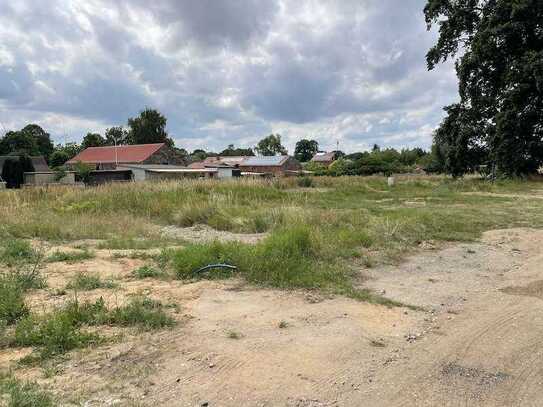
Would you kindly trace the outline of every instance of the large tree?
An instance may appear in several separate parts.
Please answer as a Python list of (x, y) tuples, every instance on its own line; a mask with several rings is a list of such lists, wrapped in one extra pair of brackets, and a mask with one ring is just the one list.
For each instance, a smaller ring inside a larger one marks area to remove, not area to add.
[(121, 126), (113, 126), (115, 127), (108, 128), (105, 133), (106, 145), (116, 145), (114, 144), (121, 145), (130, 144), (129, 136), (129, 132)]
[(45, 132), (41, 127), (35, 124), (29, 124), (22, 129), (17, 131), (8, 131), (4, 137), (0, 139), (0, 154), (14, 154), (43, 155), (47, 161), (54, 150), (54, 147), (51, 141), (49, 133)]
[(129, 144), (165, 143), (172, 147), (174, 143), (172, 139), (168, 136), (166, 129), (167, 118), (155, 109), (145, 108), (138, 117), (128, 119), (129, 132), (128, 137)]
[(100, 134), (96, 133), (86, 133), (88, 134), (84, 137), (81, 145), (82, 149), (85, 149), (89, 147), (101, 147), (107, 145), (107, 143), (106, 139), (101, 136)]
[(512, 176), (533, 173), (543, 164), (543, 2), (539, 0), (429, 0), (424, 10), (428, 29), (435, 25), (439, 25), (439, 38), (436, 45), (430, 49), (427, 55), (428, 68), (432, 69), (439, 63), (449, 58), (456, 58), (456, 70), (459, 80), (460, 103), (445, 107), (447, 116), (436, 133), (435, 142), (444, 155), (446, 171), (458, 176), (481, 164), (486, 164), (501, 175)]
[(220, 156), (254, 156), (254, 152), (253, 152), (252, 148), (235, 148), (234, 144), (230, 144), (227, 148), (219, 153)]
[(287, 155), (287, 151), (285, 147), (281, 143), (281, 136), (278, 134), (271, 134), (258, 142), (256, 150), (260, 155), (264, 156)]
[(302, 139), (296, 143), (294, 155), (297, 160), (301, 162), (309, 162), (318, 151), (319, 146), (317, 141), (313, 140)]

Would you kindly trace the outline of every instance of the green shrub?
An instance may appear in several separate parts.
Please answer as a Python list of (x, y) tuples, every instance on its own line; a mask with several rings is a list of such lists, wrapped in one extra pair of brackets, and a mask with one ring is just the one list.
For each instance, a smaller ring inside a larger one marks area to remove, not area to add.
[(102, 288), (109, 288), (107, 289), (115, 288), (119, 285), (110, 280), (103, 281), (98, 274), (91, 274), (78, 272), (71, 282), (67, 284), (66, 289), (71, 289), (85, 291), (89, 291)]
[(6, 277), (2, 277), (0, 280), (0, 321), (4, 321), (8, 324), (13, 324), (27, 315), (29, 311), (24, 301), (24, 289), (15, 281)]
[(95, 254), (91, 251), (85, 249), (80, 251), (74, 252), (68, 252), (56, 251), (47, 258), (47, 262), (62, 262), (73, 263), (90, 259), (94, 258)]
[(6, 404), (2, 404), (8, 407), (52, 407), (56, 405), (51, 394), (42, 390), (37, 383), (31, 382), (23, 382), (9, 376), (0, 378), (0, 393), (3, 397), (0, 398), (4, 400)]

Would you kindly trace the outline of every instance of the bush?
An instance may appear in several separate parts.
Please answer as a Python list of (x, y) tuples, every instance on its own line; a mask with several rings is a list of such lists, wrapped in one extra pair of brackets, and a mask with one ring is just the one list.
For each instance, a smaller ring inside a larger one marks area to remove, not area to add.
[(22, 318), (28, 315), (29, 311), (24, 301), (24, 291), (20, 284), (16, 281), (3, 275), (0, 279), (0, 321), (5, 321), (6, 324), (13, 324)]

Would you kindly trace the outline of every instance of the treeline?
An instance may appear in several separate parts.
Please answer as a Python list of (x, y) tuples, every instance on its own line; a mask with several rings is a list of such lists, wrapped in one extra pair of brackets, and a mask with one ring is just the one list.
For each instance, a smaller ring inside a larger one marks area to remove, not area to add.
[(103, 136), (98, 133), (89, 133), (84, 136), (81, 143), (70, 143), (53, 145), (49, 133), (36, 124), (29, 124), (20, 130), (7, 132), (4, 137), (0, 138), (0, 155), (27, 156), (43, 156), (51, 168), (61, 167), (67, 161), (88, 147), (97, 147), (114, 145), (160, 143), (165, 143), (174, 148), (174, 143), (166, 131), (167, 118), (156, 110), (147, 108), (136, 117), (128, 119), (126, 127), (120, 126), (111, 127), (106, 130)]
[(428, 152), (420, 148), (407, 149), (397, 150), (393, 148), (381, 149), (378, 145), (374, 145), (372, 151), (358, 152), (347, 155), (340, 151), (335, 151), (336, 160), (328, 166), (317, 162), (311, 161), (304, 164), (304, 169), (311, 171), (316, 175), (328, 175), (332, 176), (353, 175), (372, 175), (376, 174), (387, 175), (402, 173), (419, 172), (437, 173), (442, 172), (442, 166), (433, 152)]

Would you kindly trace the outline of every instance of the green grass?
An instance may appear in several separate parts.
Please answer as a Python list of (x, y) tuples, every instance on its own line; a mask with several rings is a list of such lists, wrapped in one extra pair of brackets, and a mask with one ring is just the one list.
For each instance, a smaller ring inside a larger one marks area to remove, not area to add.
[(8, 325), (14, 324), (29, 313), (29, 310), (24, 301), (24, 289), (15, 280), (4, 277), (0, 279), (0, 322), (4, 321)]
[(90, 273), (86, 273), (80, 272), (67, 284), (66, 289), (70, 290), (89, 291), (104, 288), (108, 289), (117, 288), (118, 284), (111, 280), (102, 280), (99, 275)]
[(90, 251), (87, 249), (83, 249), (83, 250), (71, 252), (56, 251), (47, 258), (46, 261), (52, 263), (59, 262), (74, 263), (94, 258), (95, 256), (94, 252)]
[[(162, 246), (161, 227), (171, 225), (183, 227), (203, 223), (217, 229), (241, 233), (269, 232), (269, 238), (256, 245), (225, 243), (189, 244), (183, 249), (167, 251), (166, 259), (179, 278), (224, 278), (233, 274), (216, 269), (202, 276), (192, 275), (197, 268), (215, 262), (230, 262), (238, 267), (238, 274), (252, 283), (281, 288), (304, 288), (319, 289), (377, 301), (381, 299), (353, 286), (352, 273), (362, 268), (385, 263), (398, 262), (425, 240), (448, 241), (472, 241), (479, 238), (484, 231), (499, 228), (543, 226), (543, 200), (529, 197), (535, 193), (543, 196), (543, 182), (534, 180), (486, 182), (472, 178), (457, 180), (441, 177), (403, 177), (398, 177), (395, 187), (388, 187), (384, 177), (312, 177), (313, 191), (297, 188), (299, 179), (213, 181), (209, 180), (119, 185), (85, 189), (61, 188), (39, 193), (35, 190), (7, 191), (0, 195), (0, 236), (9, 239), (19, 238), (66, 239), (106, 239), (102, 247), (140, 250)], [(14, 250), (10, 249), (2, 256), (8, 261), (31, 258), (31, 252), (22, 246)], [(522, 195), (522, 198), (493, 195), (489, 193)]]
[(106, 325), (124, 327), (136, 327), (142, 330), (155, 330), (175, 325), (175, 320), (164, 311), (165, 307), (159, 302), (146, 297), (135, 297), (126, 305), (108, 308), (102, 298), (92, 302), (80, 303), (76, 301), (70, 301), (66, 305), (46, 314), (28, 314), (18, 321), (14, 331), (11, 346), (32, 346), (37, 351), (24, 358), (23, 363), (36, 363), (65, 353), (72, 350), (103, 342), (105, 339), (94, 333), (87, 332), (84, 328), (89, 326)]
[(12, 376), (8, 375), (0, 376), (0, 399), (4, 401), (3, 405), (7, 407), (52, 407), (56, 405), (53, 396), (48, 392), (42, 390), (38, 384), (34, 382), (24, 381), (18, 380)]
[(156, 248), (162, 248), (168, 246), (178, 245), (182, 245), (184, 242), (180, 240), (165, 239), (161, 238), (162, 239), (155, 238), (141, 239), (127, 238), (129, 239), (119, 238), (115, 238), (99, 243), (97, 246), (98, 249), (123, 250), (146, 250)]
[(28, 241), (12, 238), (8, 238), (0, 243), (0, 262), (1, 262), (8, 266), (16, 266), (25, 263), (33, 262), (36, 258), (37, 254)]
[(137, 278), (139, 279), (152, 278), (161, 278), (167, 276), (164, 272), (153, 267), (148, 265), (146, 265), (133, 270), (132, 274)]

